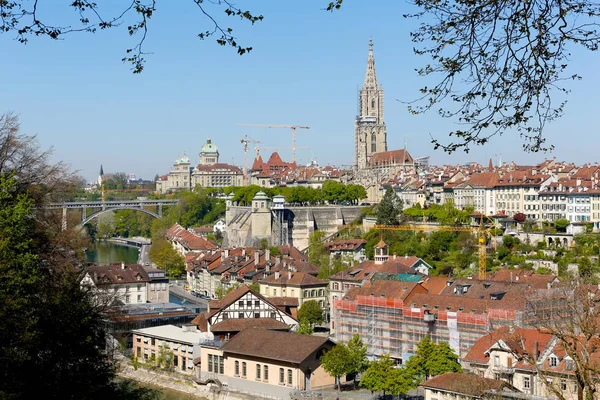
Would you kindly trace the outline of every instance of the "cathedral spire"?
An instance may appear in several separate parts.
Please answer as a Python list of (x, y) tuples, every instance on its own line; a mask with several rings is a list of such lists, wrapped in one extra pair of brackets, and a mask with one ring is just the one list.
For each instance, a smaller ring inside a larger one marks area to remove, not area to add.
[(363, 89), (376, 89), (378, 86), (377, 82), (377, 78), (375, 68), (375, 63), (373, 53), (373, 43), (372, 38), (370, 38), (369, 45), (369, 52), (367, 64), (367, 68), (365, 78), (364, 85)]

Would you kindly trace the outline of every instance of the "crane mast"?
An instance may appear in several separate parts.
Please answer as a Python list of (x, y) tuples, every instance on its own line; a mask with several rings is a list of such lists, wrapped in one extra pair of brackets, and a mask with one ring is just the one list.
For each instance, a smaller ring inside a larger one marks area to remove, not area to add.
[(236, 124), (239, 126), (253, 127), (272, 128), (283, 128), (292, 130), (292, 150), (293, 162), (296, 163), (296, 129), (312, 129), (308, 126), (286, 125), (274, 125), (252, 124)]

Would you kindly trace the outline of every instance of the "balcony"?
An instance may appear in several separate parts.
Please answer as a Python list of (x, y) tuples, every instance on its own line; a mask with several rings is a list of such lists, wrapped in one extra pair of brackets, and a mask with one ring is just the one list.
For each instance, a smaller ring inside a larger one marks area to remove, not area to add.
[(514, 367), (510, 367), (499, 365), (494, 365), (493, 368), (493, 372), (498, 373), (502, 375), (513, 375), (515, 372)]

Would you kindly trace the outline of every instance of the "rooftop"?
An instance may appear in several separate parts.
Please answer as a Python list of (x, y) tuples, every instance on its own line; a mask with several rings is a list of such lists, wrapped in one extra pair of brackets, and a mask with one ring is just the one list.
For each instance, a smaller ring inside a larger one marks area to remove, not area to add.
[(132, 333), (140, 335), (153, 337), (166, 340), (171, 340), (192, 345), (201, 343), (203, 341), (212, 339), (212, 334), (208, 334), (197, 330), (188, 330), (172, 325), (162, 325), (164, 326), (159, 326), (141, 329), (132, 331)]

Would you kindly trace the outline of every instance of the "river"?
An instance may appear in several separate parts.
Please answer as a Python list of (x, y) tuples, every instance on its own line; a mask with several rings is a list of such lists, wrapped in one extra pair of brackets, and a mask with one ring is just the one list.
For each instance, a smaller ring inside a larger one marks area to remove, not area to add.
[(88, 249), (86, 252), (86, 261), (92, 263), (99, 265), (108, 265), (123, 262), (126, 264), (134, 264), (138, 262), (139, 248), (135, 247), (122, 245), (106, 241), (95, 241), (92, 248)]

